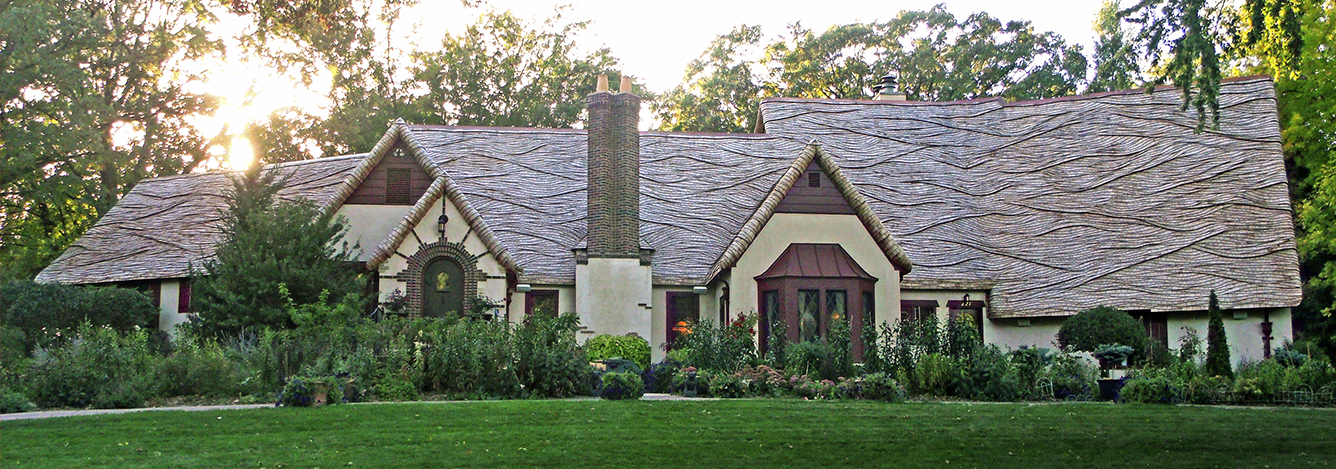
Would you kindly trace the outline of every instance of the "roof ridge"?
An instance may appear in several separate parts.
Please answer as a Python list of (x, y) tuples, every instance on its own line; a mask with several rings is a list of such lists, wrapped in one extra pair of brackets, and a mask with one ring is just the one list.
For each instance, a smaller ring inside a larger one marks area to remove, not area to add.
[[(1145, 94), (1156, 91), (1174, 89), (1176, 85), (1166, 84), (1150, 88), (1142, 87), (1076, 95), (1072, 95), (1007, 102), (1003, 97), (985, 97), (961, 100), (939, 101), (900, 101), (844, 98), (840, 99), (807, 98), (789, 97), (773, 97), (763, 98), (759, 103), (778, 102), (811, 103), (906, 106), (922, 106), (935, 105), (940, 106), (985, 104), (991, 102), (1001, 102), (1003, 106), (1027, 105), (1125, 95)], [(1264, 81), (1274, 81), (1269, 75), (1251, 75), (1249, 76), (1233, 77), (1221, 80), (1221, 86), (1240, 84), (1245, 84)]]

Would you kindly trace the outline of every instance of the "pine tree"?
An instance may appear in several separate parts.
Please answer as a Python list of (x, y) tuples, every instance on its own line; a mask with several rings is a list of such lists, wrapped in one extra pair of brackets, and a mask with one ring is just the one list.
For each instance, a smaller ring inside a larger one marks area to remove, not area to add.
[(211, 335), (230, 335), (256, 327), (290, 328), (295, 326), (288, 305), (302, 305), (346, 303), (355, 310), (365, 285), (349, 264), (355, 259), (352, 249), (342, 240), (348, 226), (345, 220), (304, 201), (293, 202), (281, 200), (278, 195), (286, 180), (275, 170), (263, 171), (257, 167), (232, 180), (228, 210), (224, 215), (224, 241), (194, 280), (193, 304), (198, 314), (198, 326)]
[(1205, 365), (1207, 374), (1213, 376), (1233, 377), (1230, 359), (1230, 353), (1225, 334), (1222, 315), (1215, 292), (1211, 290), (1208, 309), (1209, 319), (1207, 356)]

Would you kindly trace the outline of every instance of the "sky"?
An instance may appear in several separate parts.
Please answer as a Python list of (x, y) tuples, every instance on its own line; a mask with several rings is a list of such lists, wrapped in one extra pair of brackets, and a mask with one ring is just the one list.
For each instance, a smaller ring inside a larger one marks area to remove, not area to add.
[[(800, 22), (805, 28), (819, 32), (833, 25), (890, 20), (901, 10), (927, 10), (940, 2), (959, 19), (982, 10), (1003, 21), (1029, 20), (1036, 31), (1054, 31), (1072, 43), (1081, 43), (1088, 55), (1094, 44), (1092, 25), (1102, 0), (1022, 1), (953, 0), (949, 2), (929, 0), (864, 1), (834, 0), (799, 1), (785, 0), (758, 1), (684, 0), (673, 2), (640, 2), (601, 0), (573, 0), (563, 14), (565, 21), (591, 21), (585, 31), (574, 40), (578, 46), (592, 48), (607, 46), (621, 62), (625, 72), (637, 78), (638, 86), (658, 93), (678, 85), (687, 63), (699, 56), (716, 36), (728, 32), (740, 24), (760, 25), (768, 41), (782, 37), (792, 22)], [(322, 82), (309, 88), (299, 87), (291, 77), (276, 76), (266, 70), (243, 63), (226, 62), (209, 67), (216, 71), (200, 90), (223, 97), (224, 103), (217, 116), (201, 126), (205, 134), (212, 134), (225, 124), (238, 134), (247, 122), (262, 122), (271, 111), (288, 106), (300, 106), (318, 114), (326, 102), (321, 93)], [(430, 49), (448, 32), (457, 31), (474, 22), (482, 10), (464, 7), (459, 0), (422, 0), (400, 17), (411, 28), (402, 28), (395, 47)], [(523, 19), (540, 22), (554, 13), (555, 3), (535, 0), (487, 0), (488, 5), (498, 10), (510, 10)], [(233, 140), (229, 167), (247, 167), (252, 159), (249, 143), (238, 137)], [(252, 86), (257, 95), (248, 101), (244, 98)]]

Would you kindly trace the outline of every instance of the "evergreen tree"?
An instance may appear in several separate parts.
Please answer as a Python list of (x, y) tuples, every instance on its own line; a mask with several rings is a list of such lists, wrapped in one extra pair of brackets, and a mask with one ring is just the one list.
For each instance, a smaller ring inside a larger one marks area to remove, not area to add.
[(1207, 356), (1205, 363), (1207, 374), (1213, 376), (1223, 376), (1233, 378), (1230, 360), (1230, 354), (1224, 328), (1222, 315), (1215, 292), (1211, 290), (1208, 309), (1209, 319)]
[(285, 183), (276, 170), (263, 171), (257, 166), (232, 180), (228, 209), (224, 217), (224, 241), (196, 278), (193, 299), (199, 327), (206, 333), (213, 335), (229, 335), (254, 327), (290, 328), (295, 326), (287, 305), (335, 304), (341, 302), (351, 305), (360, 304), (364, 285), (350, 265), (355, 258), (353, 251), (342, 239), (347, 229), (346, 221), (305, 201), (290, 202), (278, 199), (278, 195)]

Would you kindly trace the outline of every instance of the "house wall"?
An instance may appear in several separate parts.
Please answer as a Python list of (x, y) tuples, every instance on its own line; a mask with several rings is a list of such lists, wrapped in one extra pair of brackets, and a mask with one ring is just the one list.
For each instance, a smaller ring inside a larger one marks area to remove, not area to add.
[[(948, 301), (958, 301), (963, 299), (964, 295), (968, 294), (972, 300), (983, 300), (987, 298), (987, 292), (980, 290), (902, 290), (900, 294), (900, 300), (934, 300), (938, 301), (937, 313), (937, 319), (939, 323), (943, 323), (949, 319), (949, 314)], [(987, 327), (985, 324), (985, 335)], [(987, 311), (984, 311), (986, 317)]]
[[(1289, 307), (1274, 309), (1227, 310), (1223, 312), (1226, 339), (1230, 350), (1232, 364), (1236, 367), (1242, 362), (1255, 362), (1264, 359), (1264, 349), (1261, 331), (1261, 324), (1268, 312), (1271, 323), (1273, 323), (1271, 349), (1281, 346), (1286, 340), (1293, 340), (1292, 317)], [(1209, 326), (1209, 316), (1205, 310), (1179, 313), (1169, 313), (1167, 322), (1169, 348), (1178, 350), (1180, 341), (1186, 334), (1185, 327), (1192, 327), (1202, 342), (1203, 354), (1207, 345), (1206, 339)], [(1244, 313), (1245, 319), (1233, 319), (1235, 312)]]
[(580, 316), (581, 322), (586, 328), (580, 335), (581, 340), (599, 334), (624, 335), (632, 332), (646, 339), (652, 337), (652, 266), (642, 266), (638, 258), (589, 258), (587, 264), (576, 264), (575, 310)]
[(889, 323), (900, 317), (900, 275), (857, 217), (852, 215), (776, 213), (733, 267), (728, 279), (730, 284), (731, 314), (735, 317), (742, 312), (753, 316), (759, 309), (756, 276), (765, 272), (791, 243), (838, 243), (861, 267), (878, 280), (874, 286), (877, 323)]
[(159, 292), (159, 307), (158, 328), (166, 332), (174, 338), (179, 334), (176, 327), (189, 321), (189, 315), (179, 313), (179, 305), (181, 284), (189, 279), (165, 279), (161, 281)]
[[(1292, 316), (1289, 308), (1238, 310), (1246, 316), (1242, 319), (1233, 319), (1235, 311), (1229, 310), (1224, 311), (1225, 332), (1231, 355), (1231, 362), (1236, 367), (1243, 362), (1255, 362), (1264, 359), (1265, 349), (1261, 333), (1261, 325), (1267, 312), (1273, 325), (1270, 347), (1274, 350), (1288, 340), (1293, 340)], [(1056, 335), (1065, 317), (1029, 317), (1029, 326), (1020, 326), (1022, 318), (986, 319), (984, 329), (985, 343), (998, 345), (1004, 349), (1014, 349), (1023, 346), (1050, 348), (1057, 348)], [(1209, 318), (1205, 310), (1184, 312), (1170, 312), (1167, 317), (1168, 347), (1172, 350), (1178, 350), (1181, 340), (1186, 334), (1185, 328), (1193, 328), (1202, 342), (1202, 352), (1205, 352)]]
[[(679, 292), (694, 293), (693, 288), (689, 286), (672, 286), (663, 285), (653, 287), (652, 294), (653, 298), (651, 322), (652, 328), (649, 338), (651, 349), (651, 361), (656, 362), (663, 360), (666, 355), (664, 348), (667, 338), (667, 296), (669, 292)], [(699, 295), (700, 316), (703, 320), (708, 318), (712, 323), (718, 323), (718, 304), (719, 288), (710, 288), (707, 293)]]
[[(575, 311), (575, 288), (570, 285), (560, 285), (532, 284), (532, 290), (556, 290), (558, 293), (558, 313), (563, 314)], [(511, 322), (516, 323), (522, 322), (526, 316), (525, 312), (527, 300), (527, 293), (513, 292), (511, 295), (511, 301), (509, 318)]]
[(995, 344), (1005, 350), (1021, 348), (1021, 346), (1057, 349), (1056, 339), (1057, 333), (1065, 317), (1044, 317), (1028, 318), (1029, 326), (1021, 326), (1024, 320), (1015, 318), (995, 319), (985, 316), (984, 333), (984, 340), (986, 344)]
[[(349, 228), (343, 239), (351, 246), (357, 245), (360, 249), (357, 259), (363, 261), (367, 260), (379, 244), (384, 241), (393, 229), (408, 213), (413, 206), (397, 205), (354, 205), (348, 204), (339, 208), (337, 215), (347, 218)], [(433, 224), (435, 224), (435, 217), (430, 217)]]
[[(452, 242), (462, 242), (467, 252), (478, 257), (476, 266), (484, 275), (484, 279), (478, 283), (478, 295), (504, 302), (508, 291), (505, 269), (487, 249), (477, 234), (473, 232), (461, 213), (448, 199), (441, 197), (400, 245), (394, 254), (378, 267), (380, 278), (380, 301), (386, 301), (390, 293), (396, 290), (407, 293), (407, 283), (408, 279), (404, 273), (408, 266), (407, 257), (417, 253), (421, 246), (439, 241), (441, 237), (438, 232), (437, 221), (443, 206), (449, 219), (446, 228), (446, 239)], [(498, 307), (497, 313), (504, 312)]]

